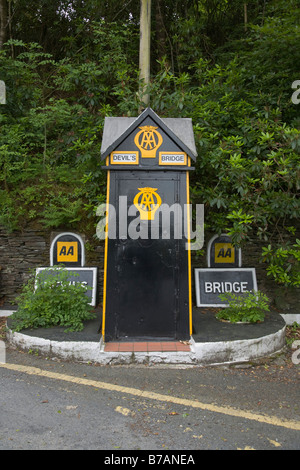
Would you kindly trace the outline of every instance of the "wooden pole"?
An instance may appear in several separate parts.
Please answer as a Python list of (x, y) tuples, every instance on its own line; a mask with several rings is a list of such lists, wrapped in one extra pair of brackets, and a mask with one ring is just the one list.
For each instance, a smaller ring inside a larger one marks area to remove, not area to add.
[(149, 106), (150, 100), (149, 94), (146, 90), (150, 82), (150, 47), (151, 25), (151, 0), (140, 0), (140, 43), (139, 60), (140, 80), (140, 84), (139, 95), (145, 106), (145, 107)]
[(246, 33), (247, 30), (248, 19), (247, 10), (247, 3), (244, 3), (244, 29)]

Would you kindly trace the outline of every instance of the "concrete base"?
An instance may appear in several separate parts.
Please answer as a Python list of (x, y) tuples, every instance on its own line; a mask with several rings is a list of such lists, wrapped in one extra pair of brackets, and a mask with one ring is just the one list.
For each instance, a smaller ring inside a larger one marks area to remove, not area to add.
[(300, 313), (298, 314), (281, 314), (281, 316), (284, 320), (287, 325), (293, 325), (295, 322), (300, 325)]
[[(14, 333), (8, 329), (7, 340), (12, 347), (34, 351), (50, 357), (86, 362), (91, 362), (104, 365), (117, 364), (146, 364), (150, 365), (165, 364), (204, 366), (213, 365), (247, 363), (271, 356), (281, 351), (285, 345), (285, 333), (286, 325), (284, 319), (277, 313), (267, 316), (264, 322), (260, 324), (239, 324), (225, 324), (217, 320), (212, 312), (204, 313), (199, 309), (194, 309), (193, 316), (193, 333), (190, 340), (190, 351), (173, 351), (163, 352), (159, 351), (143, 352), (108, 352), (104, 350), (103, 339), (99, 332), (99, 321), (89, 321), (82, 332), (67, 333), (60, 327), (32, 330), (25, 330), (19, 333)], [(8, 318), (8, 328), (10, 323)]]
[(6, 317), (11, 316), (14, 312), (14, 310), (2, 309), (0, 309), (0, 317)]

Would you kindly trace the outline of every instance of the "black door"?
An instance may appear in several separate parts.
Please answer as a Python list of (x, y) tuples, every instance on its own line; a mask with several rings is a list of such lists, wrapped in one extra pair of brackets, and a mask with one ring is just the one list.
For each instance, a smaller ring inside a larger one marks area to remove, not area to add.
[[(124, 340), (134, 338), (179, 339), (188, 336), (188, 293), (187, 254), (182, 230), (184, 213), (181, 198), (185, 202), (186, 189), (184, 175), (177, 172), (120, 171), (113, 173), (111, 178), (110, 201), (116, 207), (117, 223), (117, 239), (108, 241), (107, 282), (105, 332), (105, 340)], [(127, 219), (127, 237), (124, 229), (124, 206), (122, 209), (121, 220), (119, 216), (119, 196), (127, 196), (127, 211), (131, 205)], [(163, 204), (173, 208), (163, 216), (159, 211)], [(174, 233), (174, 221), (179, 230)], [(141, 220), (137, 223), (138, 214)]]

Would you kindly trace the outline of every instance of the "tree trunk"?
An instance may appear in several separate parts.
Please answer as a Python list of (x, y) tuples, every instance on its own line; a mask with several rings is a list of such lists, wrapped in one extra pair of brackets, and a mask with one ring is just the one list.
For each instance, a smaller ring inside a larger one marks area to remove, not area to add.
[(150, 82), (150, 44), (151, 22), (151, 0), (141, 0), (140, 5), (141, 10), (140, 13), (140, 51), (139, 58), (140, 78), (141, 82), (139, 91), (140, 97), (145, 105), (149, 106), (150, 99), (149, 94), (145, 91)]
[(5, 0), (0, 0), (0, 49), (2, 48), (6, 38), (8, 20), (8, 16), (7, 1)]
[(155, 14), (156, 20), (156, 31), (157, 43), (158, 57), (161, 61), (163, 57), (166, 56), (167, 52), (166, 41), (166, 33), (163, 18), (161, 6), (161, 0), (156, 0), (156, 10)]
[(247, 3), (244, 3), (244, 29), (246, 33), (247, 30), (248, 19), (247, 10)]

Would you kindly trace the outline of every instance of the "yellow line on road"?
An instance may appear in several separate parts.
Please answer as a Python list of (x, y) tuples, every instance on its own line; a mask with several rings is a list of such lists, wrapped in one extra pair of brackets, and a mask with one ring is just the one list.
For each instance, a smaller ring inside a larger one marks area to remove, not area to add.
[(134, 388), (117, 385), (95, 380), (92, 380), (53, 372), (34, 367), (25, 366), (17, 364), (5, 363), (0, 363), (0, 367), (22, 373), (73, 383), (86, 386), (91, 386), (100, 389), (128, 394), (142, 398), (171, 403), (208, 411), (215, 413), (219, 413), (239, 418), (251, 420), (270, 425), (283, 427), (294, 430), (300, 430), (300, 421), (283, 420), (275, 416), (262, 415), (230, 407), (204, 403), (199, 401), (180, 398), (148, 391), (144, 391)]

